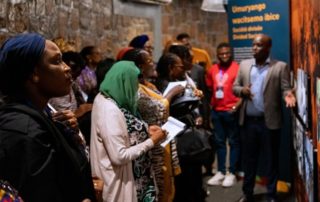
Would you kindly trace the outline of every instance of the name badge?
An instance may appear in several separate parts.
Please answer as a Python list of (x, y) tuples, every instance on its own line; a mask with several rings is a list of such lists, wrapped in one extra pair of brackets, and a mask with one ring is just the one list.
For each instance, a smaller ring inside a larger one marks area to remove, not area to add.
[(218, 99), (223, 99), (224, 98), (224, 94), (223, 89), (219, 88), (215, 93), (215, 97)]

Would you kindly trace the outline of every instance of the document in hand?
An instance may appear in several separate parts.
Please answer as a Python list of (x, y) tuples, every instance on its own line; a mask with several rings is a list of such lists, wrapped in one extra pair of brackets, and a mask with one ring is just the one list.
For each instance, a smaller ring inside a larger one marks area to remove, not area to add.
[(176, 82), (169, 82), (167, 87), (163, 93), (163, 96), (166, 96), (170, 90), (176, 86), (180, 85), (184, 87), (186, 87), (187, 83), (187, 81), (178, 81)]
[(161, 127), (162, 129), (167, 131), (168, 133), (168, 134), (165, 140), (160, 144), (163, 148), (164, 147), (178, 134), (185, 129), (185, 124), (182, 122), (170, 116), (165, 124)]

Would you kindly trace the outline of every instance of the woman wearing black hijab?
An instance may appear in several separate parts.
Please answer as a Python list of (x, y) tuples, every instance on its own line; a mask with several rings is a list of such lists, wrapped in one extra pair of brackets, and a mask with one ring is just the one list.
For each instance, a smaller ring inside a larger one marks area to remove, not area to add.
[[(36, 34), (22, 34), (7, 40), (0, 49), (0, 90), (4, 97), (4, 104), (0, 109), (0, 178), (9, 182), (19, 191), (19, 195), (26, 201), (38, 202), (43, 201), (50, 202), (79, 201), (86, 202), (95, 201), (94, 193), (90, 171), (90, 166), (77, 141), (77, 123), (73, 114), (52, 114), (47, 105), (48, 100), (53, 97), (63, 96), (69, 93), (72, 81), (69, 67), (62, 60), (62, 55), (59, 49), (52, 41), (46, 40), (41, 36)], [(61, 123), (67, 123), (68, 127)]]

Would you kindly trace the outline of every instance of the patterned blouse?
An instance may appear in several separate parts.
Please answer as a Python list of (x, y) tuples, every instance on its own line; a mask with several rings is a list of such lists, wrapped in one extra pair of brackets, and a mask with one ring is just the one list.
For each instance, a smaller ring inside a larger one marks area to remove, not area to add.
[(76, 81), (79, 85), (82, 91), (88, 96), (90, 95), (96, 90), (97, 86), (97, 80), (95, 70), (92, 69), (87, 66), (80, 72), (82, 73), (78, 76)]
[[(139, 202), (152, 202), (156, 201), (156, 189), (154, 183), (153, 177), (153, 172), (151, 164), (151, 152), (146, 152), (133, 161), (133, 175), (134, 175), (137, 192), (137, 197)], [(127, 110), (121, 107), (121, 111), (122, 111), (126, 119), (127, 127), (131, 146), (136, 145), (143, 142), (148, 139), (147, 124), (133, 115)]]
[[(174, 187), (173, 176), (181, 173), (180, 169), (179, 162), (176, 149), (176, 145), (175, 141), (171, 141), (169, 145), (168, 144), (164, 150), (160, 145), (156, 145), (151, 149), (152, 157), (152, 166), (155, 173), (155, 178), (157, 189), (157, 195), (158, 201), (163, 202), (167, 202), (172, 201), (174, 194)], [(168, 110), (169, 103), (153, 85), (147, 83), (147, 85), (139, 84), (138, 99), (138, 108), (142, 118), (145, 121), (150, 125), (152, 124), (161, 126), (165, 123), (169, 114), (169, 108)]]
[(11, 186), (7, 181), (0, 180), (0, 201), (3, 202), (23, 202), (23, 201), (18, 195), (18, 191)]
[(53, 108), (57, 110), (57, 111), (64, 110), (68, 109), (74, 112), (80, 105), (85, 103), (84, 99), (81, 94), (80, 92), (80, 88), (77, 83), (74, 82), (70, 91), (70, 93), (64, 96), (52, 98), (49, 101), (49, 102), (53, 107)]

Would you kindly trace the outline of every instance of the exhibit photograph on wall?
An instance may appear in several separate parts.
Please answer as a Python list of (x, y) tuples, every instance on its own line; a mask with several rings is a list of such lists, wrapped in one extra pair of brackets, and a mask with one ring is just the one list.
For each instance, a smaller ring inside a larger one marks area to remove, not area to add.
[(308, 76), (306, 72), (303, 69), (299, 68), (297, 70), (297, 75), (296, 92), (297, 106), (298, 110), (298, 114), (306, 127), (308, 127), (308, 95)]
[(316, 96), (317, 112), (317, 140), (319, 143), (320, 139), (320, 78), (316, 78), (316, 93), (317, 91)]
[[(316, 79), (316, 106), (317, 122), (316, 120), (317, 126), (317, 150), (320, 151), (320, 79), (318, 76)], [(320, 164), (320, 153), (317, 158), (317, 163), (319, 167)], [(320, 185), (320, 180), (319, 182), (319, 187)], [(320, 69), (320, 64), (319, 67)]]
[(304, 180), (306, 192), (308, 195), (309, 202), (314, 202), (314, 166), (313, 155), (314, 157), (313, 151), (313, 147), (312, 140), (306, 137), (304, 139), (304, 158), (303, 156), (304, 162)]
[(304, 174), (305, 174), (304, 170), (304, 163), (305, 163), (303, 159), (304, 157), (304, 146), (305, 132), (303, 127), (298, 119), (295, 119), (295, 123), (296, 127), (295, 132), (293, 138), (293, 142), (294, 148), (296, 155), (296, 159), (298, 170), (298, 172), (304, 182), (305, 177)]

